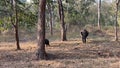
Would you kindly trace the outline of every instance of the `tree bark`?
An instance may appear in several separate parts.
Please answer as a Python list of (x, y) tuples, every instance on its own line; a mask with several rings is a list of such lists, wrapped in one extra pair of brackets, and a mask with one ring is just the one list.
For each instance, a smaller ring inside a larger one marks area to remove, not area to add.
[(101, 0), (99, 0), (98, 3), (98, 29), (102, 30), (101, 29), (100, 21), (101, 17)]
[(37, 57), (38, 61), (40, 58), (42, 60), (43, 59), (47, 59), (47, 55), (45, 49), (45, 42), (44, 44), (45, 36), (45, 12), (46, 4), (46, 0), (39, 0), (39, 7), (38, 20), (38, 28), (37, 26), (38, 34), (37, 36), (38, 42), (37, 46), (38, 45)]
[(59, 13), (61, 25), (61, 39), (62, 41), (66, 41), (67, 40), (66, 35), (66, 31), (64, 19), (64, 12), (62, 2), (61, 0), (58, 0), (59, 8)]
[(116, 8), (115, 21), (115, 41), (118, 41), (118, 8), (120, 0), (117, 0), (119, 1), (115, 0), (118, 1), (116, 3)]

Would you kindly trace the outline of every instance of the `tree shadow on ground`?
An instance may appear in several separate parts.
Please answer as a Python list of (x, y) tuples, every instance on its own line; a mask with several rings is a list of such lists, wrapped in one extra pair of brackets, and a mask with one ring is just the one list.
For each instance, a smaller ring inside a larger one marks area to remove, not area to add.
[(73, 52), (59, 53), (48, 53), (49, 59), (48, 57), (49, 60), (60, 59), (91, 59), (104, 58), (116, 57), (120, 58), (120, 52), (118, 52), (115, 54), (111, 52), (108, 52), (100, 50), (92, 50), (84, 51), (86, 50), (82, 50), (79, 52)]
[(18, 51), (14, 50), (0, 50), (0, 61), (7, 61), (5, 62), (12, 61), (27, 61), (25, 62), (30, 61), (36, 58), (35, 53), (36, 52), (28, 52), (27, 50), (21, 49), (23, 50), (16, 50)]
[[(51, 52), (53, 53), (49, 52), (47, 53), (48, 57), (48, 60), (52, 60), (61, 59), (59, 60), (68, 59), (92, 59), (103, 58), (116, 57), (120, 58), (120, 52), (118, 52), (114, 55), (113, 53), (104, 51), (100, 50), (102, 51), (98, 50), (86, 50), (88, 51), (84, 50), (75, 49), (69, 52), (62, 52), (64, 53), (60, 52)], [(19, 52), (14, 53), (16, 52), (10, 53), (8, 52), (3, 54), (2, 52), (0, 56), (0, 61), (26, 61), (27, 62), (36, 60), (36, 56), (35, 52), (25, 52), (24, 50)]]

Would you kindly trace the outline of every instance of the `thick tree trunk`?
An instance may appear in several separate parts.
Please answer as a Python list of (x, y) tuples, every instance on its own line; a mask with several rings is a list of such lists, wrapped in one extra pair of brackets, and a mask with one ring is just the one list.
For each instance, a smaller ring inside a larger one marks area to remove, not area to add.
[(37, 43), (38, 47), (37, 57), (38, 61), (40, 58), (42, 60), (43, 59), (47, 59), (47, 55), (45, 49), (45, 45), (44, 41), (45, 37), (45, 10), (46, 4), (46, 0), (39, 0), (39, 11), (38, 15), (39, 13), (38, 18), (38, 30), (37, 28), (38, 32), (37, 38), (38, 40), (38, 45)]
[(118, 6), (120, 1), (118, 0), (116, 4), (116, 13), (115, 17), (116, 15), (115, 20), (116, 18), (115, 25), (115, 41), (118, 41)]
[(61, 25), (61, 39), (62, 41), (66, 41), (67, 40), (66, 35), (66, 31), (64, 19), (64, 12), (62, 2), (61, 0), (58, 0), (59, 8), (59, 13)]
[(101, 0), (99, 0), (98, 3), (98, 29), (102, 30), (101, 29), (100, 21), (101, 17)]

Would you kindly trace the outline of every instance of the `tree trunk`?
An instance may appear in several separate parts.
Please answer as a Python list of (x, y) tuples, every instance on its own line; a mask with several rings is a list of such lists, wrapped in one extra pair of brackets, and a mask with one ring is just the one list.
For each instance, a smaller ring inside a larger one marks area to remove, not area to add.
[(118, 0), (116, 4), (116, 13), (115, 17), (116, 15), (115, 20), (115, 41), (118, 41), (118, 9), (119, 3), (120, 1)]
[(38, 45), (37, 43), (38, 47), (37, 57), (38, 61), (40, 58), (42, 60), (43, 59), (47, 59), (47, 55), (45, 49), (45, 42), (44, 44), (45, 36), (45, 12), (46, 4), (46, 0), (39, 0), (39, 7), (38, 20), (38, 28), (37, 26), (38, 33), (37, 37), (38, 41)]
[(14, 8), (13, 11), (15, 13), (14, 16), (15, 16), (14, 21), (11, 20), (12, 23), (15, 29), (15, 34), (16, 42), (17, 50), (20, 50), (21, 49), (19, 43), (19, 35), (18, 31), (19, 33), (18, 28), (18, 15), (17, 8), (17, 4), (16, 0), (12, 0), (12, 7)]
[(62, 2), (61, 0), (58, 0), (59, 8), (59, 13), (61, 25), (61, 39), (62, 41), (66, 41), (67, 40), (66, 35), (66, 31), (64, 19), (64, 12)]
[(101, 29), (100, 21), (101, 17), (101, 0), (99, 0), (98, 3), (98, 29), (102, 30)]

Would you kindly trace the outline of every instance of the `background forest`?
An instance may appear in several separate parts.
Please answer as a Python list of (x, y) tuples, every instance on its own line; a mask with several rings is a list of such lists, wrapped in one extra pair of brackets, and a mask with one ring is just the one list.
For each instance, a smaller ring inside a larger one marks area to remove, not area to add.
[[(84, 28), (88, 29), (90, 30), (91, 28), (96, 29), (96, 28), (98, 24), (98, 1), (92, 0), (63, 0), (62, 3), (63, 1), (64, 14), (65, 18), (64, 19), (66, 24), (67, 32), (70, 33), (75, 33), (77, 34), (72, 36), (76, 37), (74, 36), (79, 35), (80, 30)], [(32, 37), (30, 36), (33, 39), (35, 39), (36, 34), (35, 36), (37, 30), (36, 30), (38, 15), (38, 0), (30, 1), (31, 2), (24, 0), (17, 0), (17, 7), (16, 5), (17, 11), (18, 23), (19, 28), (19, 32), (24, 32), (19, 34), (23, 36), (20, 37), (21, 40), (27, 40), (28, 38), (23, 35), (27, 35), (23, 33), (28, 33), (26, 34), (31, 35), (32, 33)], [(2, 0), (0, 3), (0, 33), (3, 34), (13, 35), (14, 33), (14, 22), (11, 20), (15, 18), (15, 12), (13, 10), (11, 3), (13, 1), (7, 0)], [(60, 27), (58, 9), (58, 5), (56, 1), (54, 0), (47, 0), (46, 13), (46, 32), (48, 37), (54, 37), (49, 35), (54, 33), (54, 36), (56, 39), (55, 34), (56, 33), (60, 34), (59, 33)], [(110, 1), (111, 0), (102, 0), (101, 3), (101, 11), (100, 24), (102, 29), (109, 29), (114, 28), (115, 20), (115, 13), (116, 5), (114, 0)], [(119, 17), (120, 15), (119, 10), (118, 13), (118, 26), (120, 21)], [(15, 40), (11, 38), (10, 41)], [(59, 36), (57, 36), (58, 38), (59, 40)], [(52, 29), (53, 31), (50, 30)], [(68, 37), (69, 39), (69, 36)]]

